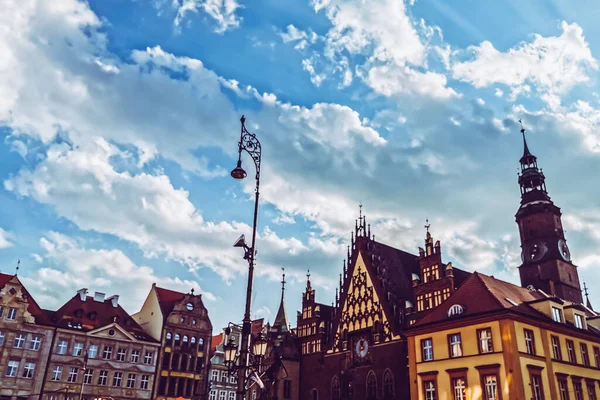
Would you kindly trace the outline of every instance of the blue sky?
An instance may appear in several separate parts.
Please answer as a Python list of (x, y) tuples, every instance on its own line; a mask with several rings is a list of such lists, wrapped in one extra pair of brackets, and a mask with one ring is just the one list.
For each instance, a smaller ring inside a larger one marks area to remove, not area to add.
[(551, 198), (562, 208), (567, 239), (582, 280), (589, 282), (592, 303), (600, 307), (600, 292), (593, 283), (600, 278), (600, 187), (596, 172), (600, 168), (599, 25), (600, 5), (592, 1), (536, 1), (520, 2), (357, 0), (158, 0), (148, 1), (8, 0), (0, 22), (0, 124), (0, 202), (0, 254), (3, 272), (12, 272), (21, 258), (21, 277), (39, 302), (49, 308), (57, 307), (82, 287), (118, 295), (128, 311), (137, 312), (152, 283), (183, 291), (201, 290), (215, 327), (242, 319), (247, 265), (232, 244), (242, 232), (249, 238), (253, 206), (253, 179), (236, 183), (227, 173), (235, 165), (240, 116), (245, 113), (249, 130), (256, 132), (264, 148), (253, 316), (273, 319), (278, 305), (281, 268), (286, 267), (288, 315), (295, 316), (309, 267), (319, 302), (331, 302), (360, 202), (378, 240), (415, 253), (424, 238), (424, 221), (429, 218), (433, 235), (441, 241), (445, 260), (467, 270), (477, 270), (517, 283), (520, 249), (514, 216), (520, 199), (516, 173), (522, 146), (517, 119), (522, 118), (528, 131), (530, 147), (544, 169)]

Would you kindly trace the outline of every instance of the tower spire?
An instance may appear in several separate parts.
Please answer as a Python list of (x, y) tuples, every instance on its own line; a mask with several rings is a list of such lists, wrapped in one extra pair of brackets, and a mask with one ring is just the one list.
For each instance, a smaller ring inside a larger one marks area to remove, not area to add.
[(586, 298), (586, 305), (589, 309), (593, 310), (593, 308), (589, 299), (588, 290), (588, 289), (585, 282), (583, 282), (584, 293)]
[(277, 330), (277, 331), (281, 333), (289, 331), (289, 324), (285, 307), (284, 300), (285, 282), (286, 284), (285, 277), (285, 270), (286, 269), (282, 268), (282, 282), (281, 280), (282, 288), (282, 292), (280, 304), (276, 317), (273, 324), (273, 328)]
[(520, 159), (520, 172), (518, 175), (518, 180), (521, 190), (521, 205), (524, 205), (534, 201), (550, 201), (550, 198), (547, 193), (545, 182), (545, 177), (541, 169), (538, 170), (537, 159), (529, 150), (526, 139), (526, 130), (523, 125), (522, 120), (519, 119), (523, 141), (523, 155)]

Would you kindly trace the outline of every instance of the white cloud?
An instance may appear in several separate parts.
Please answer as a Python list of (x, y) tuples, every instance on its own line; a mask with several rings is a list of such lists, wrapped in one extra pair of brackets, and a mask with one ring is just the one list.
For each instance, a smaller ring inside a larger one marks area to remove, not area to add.
[(326, 77), (326, 75), (324, 74), (317, 74), (311, 60), (309, 59), (305, 59), (302, 61), (303, 69), (309, 73), (311, 81), (315, 86), (319, 87), (323, 81)]
[(7, 231), (2, 228), (0, 228), (0, 249), (11, 247), (14, 245), (15, 235)]
[(478, 46), (472, 46), (468, 49), (474, 54), (473, 60), (455, 63), (452, 67), (453, 77), (470, 83), (478, 88), (489, 86), (496, 83), (503, 83), (514, 89), (527, 83), (531, 84), (540, 91), (560, 94), (564, 93), (577, 84), (588, 82), (590, 71), (598, 69), (598, 62), (592, 55), (591, 51), (584, 37), (582, 28), (575, 23), (569, 24), (561, 22), (562, 35), (554, 37), (545, 37), (536, 34), (530, 43), (523, 43), (505, 52), (498, 51), (490, 41), (484, 41)]
[(501, 89), (497, 88), (496, 87), (494, 95), (499, 98), (503, 97), (504, 93)]
[(84, 241), (55, 232), (50, 232), (39, 240), (44, 253), (37, 256), (44, 261), (44, 266), (38, 269), (32, 274), (21, 278), (39, 301), (49, 307), (58, 307), (74, 295), (79, 288), (87, 287), (91, 292), (99, 291), (109, 295), (116, 294), (120, 296), (119, 302), (130, 313), (136, 312), (141, 306), (152, 284), (187, 293), (192, 289), (197, 293), (202, 293), (204, 300), (212, 301), (217, 300), (212, 293), (202, 290), (197, 282), (169, 277), (159, 277), (149, 266), (138, 266), (119, 249), (87, 248)]
[(287, 26), (287, 27), (285, 32), (278, 33), (282, 39), (284, 43), (295, 43), (295, 49), (299, 50), (303, 50), (307, 48), (309, 44), (312, 44), (316, 42), (318, 38), (317, 34), (310, 30), (308, 32), (301, 30), (297, 28), (292, 24)]
[(175, 26), (178, 28), (189, 13), (196, 13), (200, 10), (215, 20), (216, 23), (215, 32), (221, 34), (228, 30), (239, 27), (241, 22), (241, 17), (235, 13), (242, 7), (236, 0), (173, 0), (172, 4), (177, 10), (177, 14), (174, 21)]

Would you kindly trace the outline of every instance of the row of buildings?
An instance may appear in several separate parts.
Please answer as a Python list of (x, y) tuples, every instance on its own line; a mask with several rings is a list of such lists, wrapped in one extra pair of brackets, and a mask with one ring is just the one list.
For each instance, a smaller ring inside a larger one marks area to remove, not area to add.
[[(519, 178), (521, 201), (516, 214), (523, 258), (519, 270), (521, 285), (517, 285), (477, 272), (468, 272), (442, 259), (442, 243), (433, 239), (428, 226), (424, 246), (415, 254), (377, 242), (361, 212), (343, 265), (333, 305), (319, 303), (309, 278), (302, 296), (302, 310), (297, 312), (297, 327), (289, 330), (282, 296), (276, 321), (278, 336), (286, 339), (278, 345), (270, 343), (271, 351), (260, 371), (263, 385), (250, 384), (246, 399), (321, 400), (383, 400), (400, 399), (423, 400), (597, 400), (600, 395), (600, 313), (593, 310), (586, 293), (584, 302), (577, 267), (572, 261), (561, 219), (561, 212), (548, 195), (544, 175), (528, 146), (522, 129), (524, 147)], [(211, 391), (211, 400), (225, 400), (224, 390), (231, 390), (222, 385)], [(223, 334), (213, 339), (222, 345), (227, 339)], [(215, 380), (225, 380), (225, 375), (213, 372)], [(215, 358), (220, 353), (216, 345)]]
[[(516, 214), (523, 258), (519, 270), (521, 285), (515, 285), (478, 272), (468, 272), (442, 259), (442, 246), (427, 229), (424, 246), (415, 254), (376, 241), (361, 211), (354, 230), (332, 304), (319, 303), (308, 273), (306, 287), (302, 295), (302, 309), (296, 313), (296, 328), (291, 328), (284, 302), (285, 275), (278, 312), (272, 324), (253, 320), (251, 342), (265, 334), (267, 339), (265, 355), (253, 364), (254, 378), (247, 383), (245, 399), (312, 400), (383, 400), (400, 399), (423, 400), (597, 400), (600, 395), (600, 315), (582, 294), (577, 267), (572, 261), (561, 219), (561, 212), (548, 195), (544, 176), (526, 142), (523, 129), (524, 146), (519, 183), (522, 198)], [(15, 276), (0, 275), (0, 400), (21, 400), (38, 395), (41, 400), (74, 400), (81, 392), (83, 398), (135, 399), (183, 399), (232, 400), (236, 397), (237, 379), (224, 359), (224, 347), (231, 339), (240, 344), (240, 326), (232, 325), (215, 337), (200, 295), (178, 293), (153, 286), (140, 312), (130, 316), (119, 306), (117, 297), (89, 296), (84, 288), (57, 311), (42, 310)]]
[(212, 326), (201, 296), (176, 292), (153, 285), (140, 311), (130, 316), (119, 304), (117, 295), (106, 298), (104, 293), (97, 292), (91, 297), (86, 289), (78, 290), (70, 300), (57, 310), (41, 309), (16, 275), (0, 274), (0, 400), (75, 400), (103, 398), (116, 400), (125, 399), (164, 399), (182, 397), (186, 399), (206, 399), (208, 384), (208, 355), (212, 333)]

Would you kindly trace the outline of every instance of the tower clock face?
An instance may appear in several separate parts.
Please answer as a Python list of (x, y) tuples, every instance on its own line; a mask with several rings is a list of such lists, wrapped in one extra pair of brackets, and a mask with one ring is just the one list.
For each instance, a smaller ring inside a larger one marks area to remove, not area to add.
[(571, 261), (571, 257), (569, 249), (565, 240), (561, 238), (558, 242), (558, 249), (561, 256), (565, 261), (569, 262)]
[(369, 344), (367, 339), (363, 337), (362, 337), (357, 340), (355, 347), (355, 352), (356, 356), (359, 361), (362, 361), (366, 360), (368, 354)]
[(525, 247), (522, 257), (525, 261), (531, 261), (535, 262), (541, 260), (548, 250), (546, 246), (542, 241), (536, 240)]

